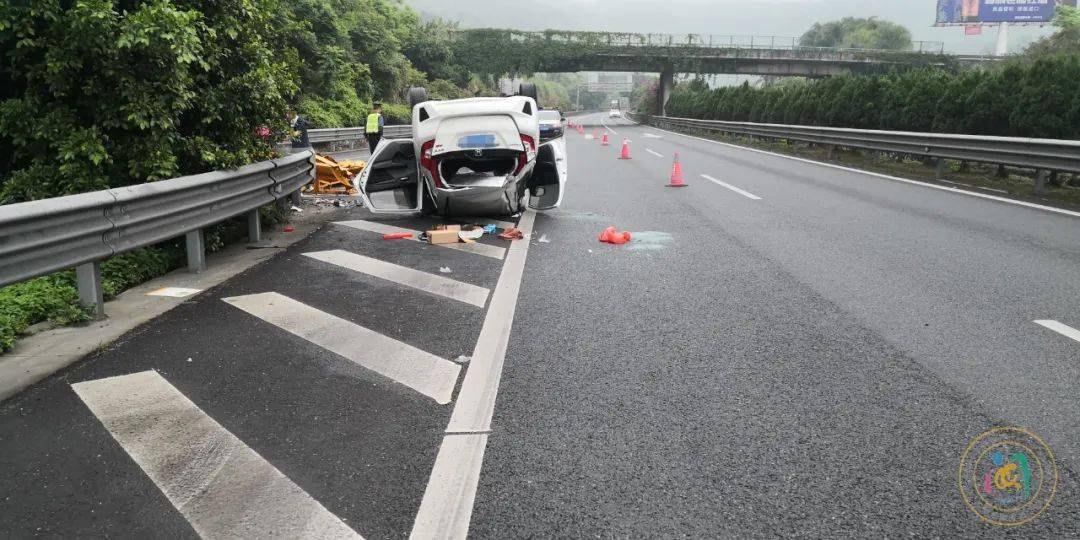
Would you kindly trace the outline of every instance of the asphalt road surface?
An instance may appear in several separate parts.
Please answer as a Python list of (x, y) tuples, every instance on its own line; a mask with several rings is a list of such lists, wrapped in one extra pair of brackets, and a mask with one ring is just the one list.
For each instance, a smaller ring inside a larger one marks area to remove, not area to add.
[[(528, 240), (512, 242), (486, 236), (475, 246), (454, 248), (380, 239), (381, 230), (423, 230), (439, 220), (419, 217), (387, 220), (353, 208), (280, 255), (200, 295), (0, 406), (0, 537), (26, 537), (476, 537), (1080, 537), (1080, 280), (1080, 217), (762, 153), (629, 124), (604, 114), (580, 118), (589, 134), (608, 132), (611, 146), (572, 131), (567, 134), (569, 182), (562, 209), (519, 216)], [(961, 457), (972, 438), (996, 426), (1019, 426), (1042, 437), (1057, 461), (1040, 463), (1040, 487), (1054, 492), (1046, 510), (1017, 528), (988, 524), (967, 507), (957, 482)], [(613, 247), (596, 238), (610, 224), (633, 233), (632, 243)], [(677, 152), (689, 188), (666, 188)], [(617, 160), (624, 138), (633, 159)]]

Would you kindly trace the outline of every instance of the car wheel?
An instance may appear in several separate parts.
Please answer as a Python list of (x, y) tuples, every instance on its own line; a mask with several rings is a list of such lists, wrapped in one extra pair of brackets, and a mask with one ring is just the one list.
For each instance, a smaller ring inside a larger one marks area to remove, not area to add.
[(520, 83), (519, 90), (518, 94), (522, 96), (529, 97), (537, 101), (538, 101), (538, 91), (537, 86), (533, 83)]
[(414, 107), (420, 103), (430, 100), (426, 88), (422, 87), (410, 87), (408, 91), (408, 99), (410, 107)]

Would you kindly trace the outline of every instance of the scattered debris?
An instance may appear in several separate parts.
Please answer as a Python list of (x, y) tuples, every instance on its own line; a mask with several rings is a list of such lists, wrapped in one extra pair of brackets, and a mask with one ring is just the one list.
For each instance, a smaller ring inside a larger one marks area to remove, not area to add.
[(427, 231), (428, 241), (431, 244), (450, 244), (459, 242), (459, 230), (437, 229)]
[(299, 213), (303, 212), (303, 209), (297, 206), (294, 205), (290, 207), (290, 209), (292, 212)]
[(148, 296), (157, 296), (164, 297), (181, 298), (193, 295), (202, 291), (200, 289), (177, 287), (163, 287), (163, 288), (152, 291), (146, 294)]
[(616, 230), (615, 226), (611, 226), (604, 230), (599, 236), (599, 240), (602, 242), (619, 245), (627, 243), (631, 241), (631, 233), (625, 231), (621, 232)]
[(185, 361), (190, 362), (191, 362), (194, 360), (190, 357)]
[(461, 364), (465, 364), (471, 361), (471, 357), (470, 356), (460, 355), (454, 361), (457, 363)]
[(477, 228), (470, 230), (463, 230), (458, 232), (459, 238), (467, 243), (473, 242), (477, 239), (481, 238), (484, 234), (484, 229)]
[(385, 240), (395, 240), (412, 238), (412, 233), (404, 232), (399, 233), (391, 233), (385, 234), (381, 237)]
[(550, 241), (547, 237), (546, 234), (542, 234), (538, 240), (538, 243), (550, 243)]
[(442, 273), (448, 274), (453, 272), (452, 271), (451, 268), (447, 267), (440, 267), (439, 270)]
[(367, 165), (365, 161), (337, 161), (333, 158), (318, 153), (315, 157), (316, 165), (316, 179), (309, 189), (312, 192), (326, 194), (346, 194), (353, 195), (358, 193), (351, 180)]
[(499, 231), (499, 227), (497, 225), (493, 224), (488, 224), (483, 227), (484, 232), (487, 234), (494, 234), (498, 232)]
[(524, 238), (523, 232), (515, 228), (511, 228), (498, 235), (500, 239), (513, 240), (519, 240)]

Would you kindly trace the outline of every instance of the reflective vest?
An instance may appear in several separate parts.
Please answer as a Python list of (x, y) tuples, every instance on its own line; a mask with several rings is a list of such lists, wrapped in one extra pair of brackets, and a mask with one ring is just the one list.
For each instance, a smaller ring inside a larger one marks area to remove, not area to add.
[(365, 133), (370, 134), (378, 133), (380, 130), (379, 120), (381, 116), (380, 113), (374, 112), (368, 115), (365, 129)]

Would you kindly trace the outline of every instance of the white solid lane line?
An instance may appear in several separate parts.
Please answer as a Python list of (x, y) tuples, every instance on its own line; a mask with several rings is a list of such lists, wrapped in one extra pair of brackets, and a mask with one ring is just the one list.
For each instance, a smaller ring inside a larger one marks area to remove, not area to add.
[(206, 414), (154, 370), (73, 384), (72, 388), (113, 437), (203, 538), (361, 538), (359, 535), (248, 446)]
[(646, 152), (647, 152), (657, 157), (662, 158), (663, 158), (663, 155), (650, 149), (646, 148)]
[(460, 365), (312, 307), (280, 294), (271, 292), (221, 299), (231, 305), (284, 330), (433, 399), (440, 404), (449, 403), (461, 369)]
[(468, 532), (486, 444), (492, 418), (518, 298), (536, 212), (529, 210), (523, 214), (518, 226), (527, 238), (511, 245), (459, 394), (416, 518), (410, 539), (446, 538), (466, 539)]
[(1045, 327), (1080, 343), (1080, 331), (1055, 320), (1036, 320), (1035, 323)]
[(485, 288), (417, 270), (342, 250), (303, 253), (304, 256), (420, 290), (473, 305), (482, 308), (485, 304), (490, 291)]
[(759, 197), (742, 189), (719, 180), (708, 175), (702, 174), (701, 177), (714, 183), (737, 193), (753, 200), (761, 200), (761, 197)]
[[(418, 241), (422, 231), (414, 230), (385, 223), (362, 220), (352, 220), (350, 221), (334, 222), (334, 224), (380, 234), (405, 233), (410, 233), (414, 236), (407, 240)], [(455, 244), (432, 244), (436, 246), (468, 252), (501, 260), (505, 257), (505, 249), (500, 247), (481, 243), (468, 244), (463, 243)]]

